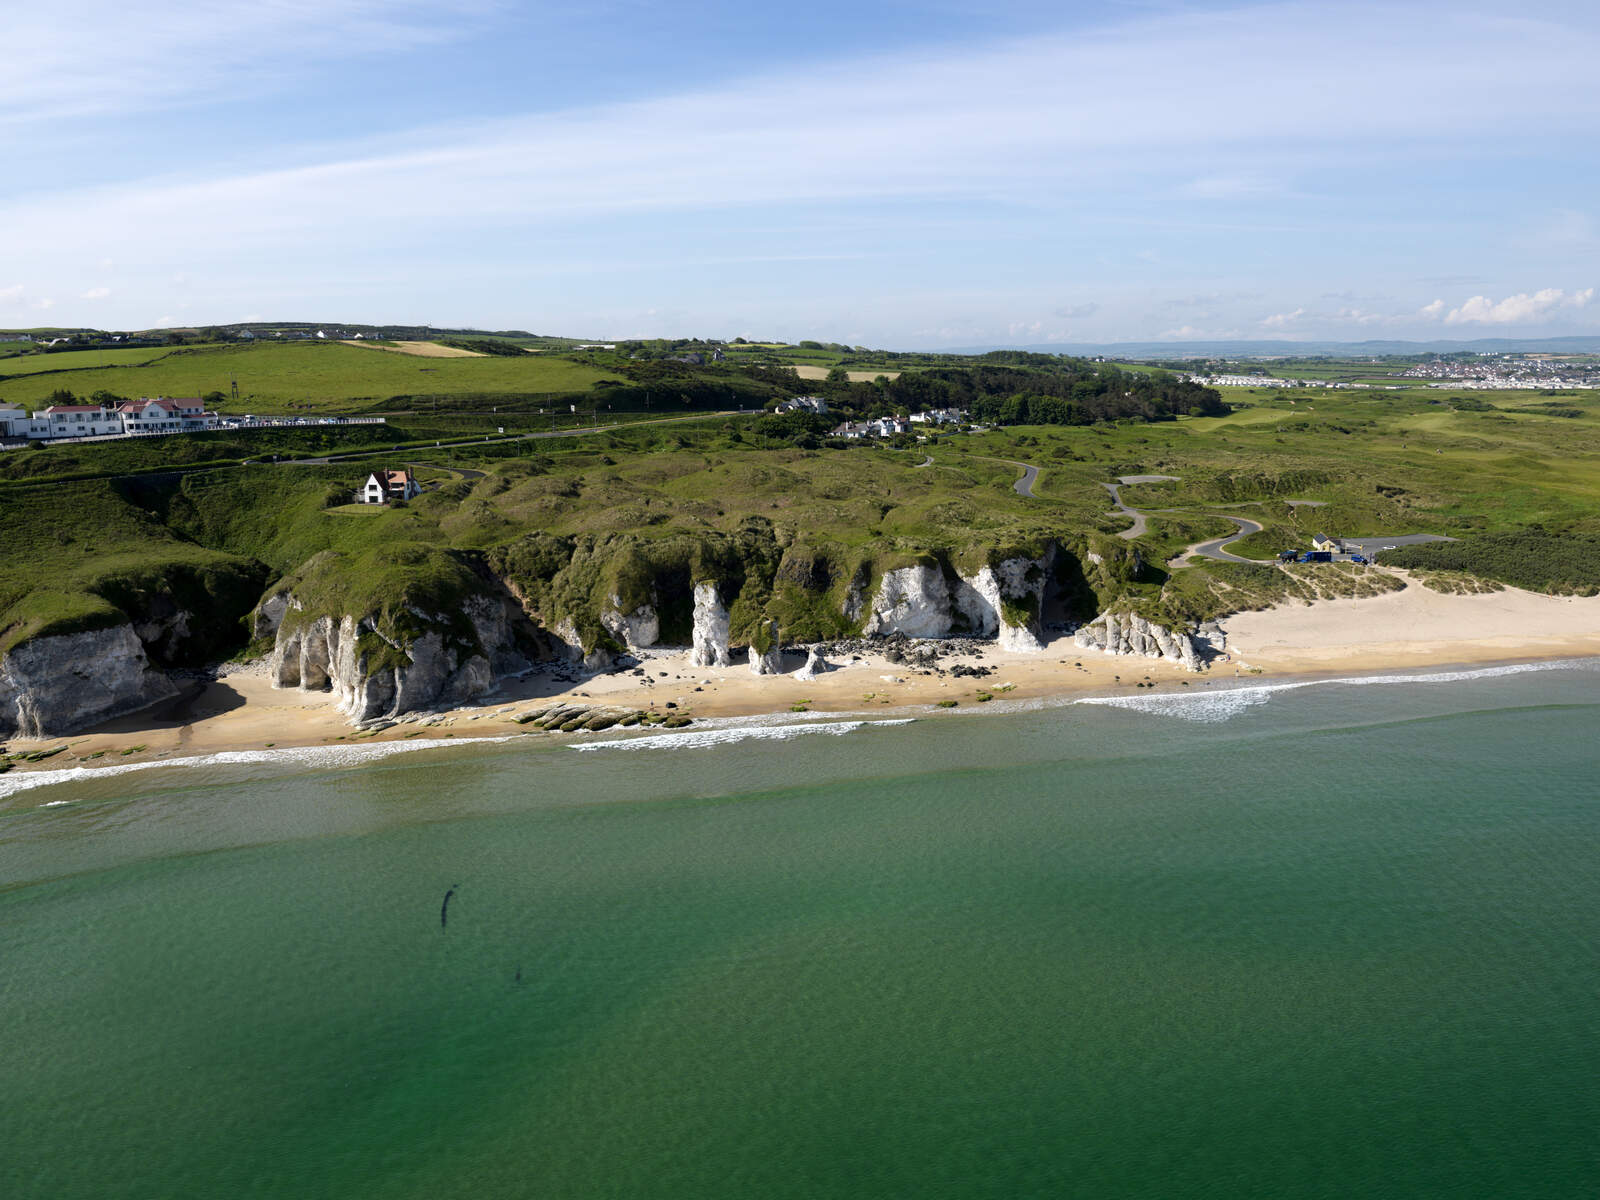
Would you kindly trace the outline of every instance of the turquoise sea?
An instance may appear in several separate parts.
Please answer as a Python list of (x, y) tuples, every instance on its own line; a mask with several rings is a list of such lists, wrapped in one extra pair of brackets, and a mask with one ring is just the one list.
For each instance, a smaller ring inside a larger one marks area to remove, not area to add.
[(1206, 688), (1020, 711), (927, 715), (903, 724), (737, 722), (645, 743), (597, 734), (584, 752), (537, 737), (351, 761), (351, 752), (262, 754), (23, 787), (0, 777), (0, 1197), (151, 1197), (1594, 1197), (1600, 1181), (1600, 661), (1562, 664), (1284, 687)]

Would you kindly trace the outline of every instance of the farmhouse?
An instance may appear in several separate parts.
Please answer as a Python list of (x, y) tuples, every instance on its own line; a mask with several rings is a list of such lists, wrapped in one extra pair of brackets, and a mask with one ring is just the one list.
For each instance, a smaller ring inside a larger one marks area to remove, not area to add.
[(419, 495), (421, 490), (409, 468), (397, 470), (384, 470), (371, 474), (356, 497), (356, 502), (368, 504), (384, 504), (399, 500), (410, 500)]
[(1328, 551), (1341, 554), (1345, 549), (1341, 539), (1318, 533), (1310, 540), (1314, 551)]

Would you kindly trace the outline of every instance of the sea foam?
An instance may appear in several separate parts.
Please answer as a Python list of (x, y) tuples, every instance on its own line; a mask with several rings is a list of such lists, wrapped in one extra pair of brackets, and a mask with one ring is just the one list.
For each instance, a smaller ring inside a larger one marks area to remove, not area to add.
[(834, 721), (775, 724), (743, 724), (735, 726), (611, 739), (601, 741), (571, 744), (570, 749), (582, 752), (610, 749), (644, 750), (663, 749), (691, 749), (727, 745), (750, 740), (782, 741), (810, 734), (844, 735), (865, 727), (896, 726), (912, 723), (914, 718), (903, 719)]
[[(518, 740), (527, 735), (511, 735), (498, 737), (389, 741), (364, 744), (217, 752), (212, 754), (97, 767), (80, 767), (28, 772), (13, 771), (0, 776), (0, 800), (28, 790), (60, 784), (92, 781), (133, 772), (156, 769), (244, 764), (268, 766), (287, 765), (326, 767), (357, 765), (397, 754), (418, 750), (491, 744)], [(58, 807), (70, 801), (54, 800), (39, 807)]]
[(1269, 703), (1277, 694), (1309, 688), (1336, 686), (1349, 687), (1406, 684), (1444, 684), (1554, 670), (1595, 669), (1598, 659), (1563, 659), (1468, 669), (1402, 674), (1357, 676), (1126, 696), (1080, 698), (1075, 703), (1113, 707), (1196, 722), (1220, 722), (1229, 720), (1254, 707)]

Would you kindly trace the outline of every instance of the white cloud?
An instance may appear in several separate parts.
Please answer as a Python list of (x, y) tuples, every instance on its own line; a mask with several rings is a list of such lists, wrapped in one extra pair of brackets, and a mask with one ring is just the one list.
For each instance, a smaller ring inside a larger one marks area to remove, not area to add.
[(100, 286), (91, 288), (82, 293), (82, 298), (86, 300), (97, 300), (109, 297), (112, 293), (109, 287)]
[[(1367, 147), (1372, 139), (1477, 136), (1538, 121), (1548, 130), (1594, 125), (1600, 113), (1561, 81), (1581, 74), (1600, 53), (1600, 34), (1506, 22), (1491, 41), (1480, 18), (1382, 9), (1389, 37), (1375, 46), (1346, 6), (1280, 5), (1246, 11), (1136, 22), (1075, 35), (827, 64), (676, 96), (396, 136), (330, 161), (222, 178), (141, 183), (86, 192), (4, 210), (9, 225), (106, 229), (106, 249), (125, 246), (130, 227), (231, 243), (242, 226), (269, 240), (356, 226), (377, 237), (466, 221), (524, 223), (551, 216), (917, 195), (989, 197), (1002, 176), (1011, 187), (1070, 188), (1097, 174), (1141, 169), (1269, 140), (1318, 138)], [(379, 22), (378, 0), (340, 0), (331, 29)], [(1355, 60), (1391, 83), (1381, 93), (1352, 88), (1340, 64)], [(313, 0), (280, 0), (265, 7), (274, 21), (311, 10)], [(1426, 27), (1430, 55), (1418, 61), (1404, 32)], [(1474, 73), (1504, 86), (1461, 92), (1454, 82)], [(1126, 88), (1124, 62), (1139, 61), (1141, 87)], [(222, 14), (210, 11), (171, 22), (171, 32)], [(253, 18), (225, 40), (248, 48)], [(1217, 62), (1250, 61), (1249, 72), (1217, 72)], [(248, 12), (259, 6), (212, 0), (212, 9)], [(1200, 190), (1237, 192), (1242, 176)], [(1337, 123), (1325, 122), (1330, 96), (1339, 96)], [(895, 170), (884, 170), (883, 146), (895, 146)]]
[(1262, 174), (1248, 172), (1243, 173), (1208, 176), (1192, 180), (1181, 189), (1183, 193), (1200, 199), (1219, 200), (1235, 200), (1279, 194), (1286, 190), (1283, 184)]
[(44, 297), (31, 301), (31, 307), (40, 310), (47, 310), (53, 307), (55, 303), (54, 298)]
[(1443, 299), (1437, 299), (1419, 309), (1418, 315), (1428, 320), (1436, 320), (1444, 314), (1447, 307)]
[(1261, 323), (1264, 327), (1276, 329), (1286, 328), (1300, 319), (1307, 311), (1301, 307), (1289, 312), (1281, 312), (1264, 318)]
[(1331, 319), (1338, 322), (1363, 326), (1389, 322), (1396, 319), (1383, 314), (1370, 312), (1356, 307), (1347, 307), (1340, 309), (1332, 315)]
[(187, 0), (182, 4), (128, 4), (113, 0), (58, 0), (47, 6), (22, 6), (7, 14), (8, 41), (27, 50), (7, 56), (5, 89), (0, 90), (0, 123), (51, 120), (100, 112), (127, 112), (248, 90), (266, 79), (297, 69), (308, 60), (341, 59), (424, 46), (459, 37), (472, 21), (499, 6), (494, 0)]
[(1533, 293), (1518, 293), (1497, 302), (1483, 295), (1471, 297), (1459, 307), (1450, 310), (1444, 318), (1446, 324), (1510, 324), (1533, 322), (1565, 308), (1582, 308), (1593, 298), (1595, 291), (1592, 287), (1570, 294), (1559, 288), (1545, 288)]
[(21, 283), (0, 287), (0, 303), (13, 304), (20, 302), (24, 295), (24, 286)]

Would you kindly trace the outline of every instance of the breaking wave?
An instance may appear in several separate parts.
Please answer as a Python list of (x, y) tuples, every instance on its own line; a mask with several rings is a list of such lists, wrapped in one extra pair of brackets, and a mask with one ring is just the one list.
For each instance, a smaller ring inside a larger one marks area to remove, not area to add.
[[(355, 765), (402, 753), (419, 750), (480, 745), (518, 740), (525, 734), (485, 738), (419, 739), (368, 743), (364, 745), (348, 745), (217, 752), (212, 754), (97, 767), (78, 767), (29, 772), (13, 771), (0, 776), (0, 800), (31, 789), (68, 783), (93, 781), (134, 772), (169, 768), (200, 767), (237, 764), (271, 766), (290, 765), (325, 767)], [(39, 807), (58, 807), (71, 801), (53, 800)]]
[(810, 734), (841, 736), (865, 727), (898, 726), (912, 723), (914, 718), (835, 721), (775, 724), (751, 724), (629, 737), (573, 744), (569, 748), (581, 752), (611, 749), (643, 750), (658, 749), (691, 749), (727, 745), (750, 740), (783, 741)]
[(1250, 709), (1268, 703), (1279, 693), (1311, 688), (1337, 686), (1351, 687), (1404, 684), (1444, 684), (1554, 670), (1595, 669), (1597, 659), (1564, 659), (1469, 669), (1417, 673), (1358, 676), (1147, 695), (1080, 698), (1073, 703), (1113, 707), (1196, 722), (1220, 722), (1229, 720)]

